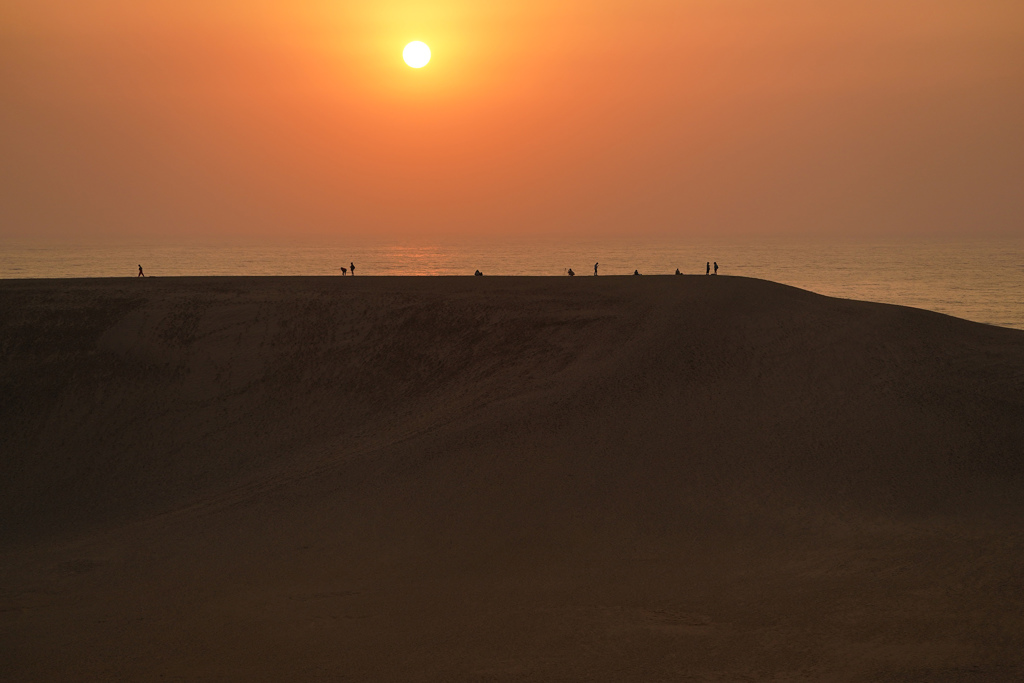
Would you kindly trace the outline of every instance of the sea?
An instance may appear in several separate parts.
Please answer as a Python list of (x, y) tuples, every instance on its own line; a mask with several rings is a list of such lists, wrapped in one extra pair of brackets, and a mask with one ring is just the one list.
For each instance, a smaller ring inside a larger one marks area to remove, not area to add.
[(487, 275), (564, 277), (571, 267), (578, 276), (592, 276), (595, 262), (600, 276), (673, 274), (677, 268), (686, 275), (704, 275), (707, 263), (718, 263), (720, 276), (743, 276), (776, 281), (829, 296), (895, 304), (927, 309), (982, 323), (1024, 330), (1024, 238), (993, 240), (919, 240), (860, 242), (827, 242), (756, 240), (717, 243), (622, 238), (598, 240), (524, 240), (384, 242), (355, 241), (312, 244), (157, 244), (153, 243), (87, 244), (0, 241), (0, 278), (77, 278), (136, 277), (139, 264), (150, 277), (263, 275), (284, 276), (341, 276), (341, 267), (356, 264), (355, 276), (472, 276), (477, 268)]

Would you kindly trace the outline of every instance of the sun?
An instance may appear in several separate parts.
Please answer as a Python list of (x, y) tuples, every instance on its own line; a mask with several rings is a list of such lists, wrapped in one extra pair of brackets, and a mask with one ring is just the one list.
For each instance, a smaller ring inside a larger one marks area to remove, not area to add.
[(420, 41), (414, 41), (407, 44), (403, 51), (403, 59), (410, 67), (418, 69), (423, 67), (431, 60), (431, 52), (429, 47), (424, 43)]

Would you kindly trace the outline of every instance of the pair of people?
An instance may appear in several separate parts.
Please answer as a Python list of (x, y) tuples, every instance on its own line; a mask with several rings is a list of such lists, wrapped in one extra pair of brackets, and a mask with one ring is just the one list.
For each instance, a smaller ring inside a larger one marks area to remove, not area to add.
[(354, 276), (355, 268), (354, 263), (350, 262), (349, 268), (342, 266), (340, 269), (344, 277), (350, 270), (352, 275)]
[[(709, 261), (706, 266), (706, 275), (710, 274), (711, 272), (711, 264)], [(716, 276), (719, 268), (719, 267), (717, 263), (718, 262), (714, 262), (714, 273)]]

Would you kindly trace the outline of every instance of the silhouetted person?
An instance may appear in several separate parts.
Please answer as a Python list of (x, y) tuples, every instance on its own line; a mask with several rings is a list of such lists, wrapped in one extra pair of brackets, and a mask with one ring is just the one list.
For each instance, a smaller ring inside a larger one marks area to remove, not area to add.
[(481, 276), (484, 274), (478, 269), (477, 269), (474, 274), (474, 276)]
[(145, 277), (141, 264), (139, 264), (138, 269), (138, 276), (136, 277)]
[(574, 271), (570, 268), (568, 270), (568, 275), (571, 277), (575, 275)]
[(594, 268), (594, 275), (597, 276), (598, 274), (598, 263), (595, 263)]
[(707, 262), (706, 269), (706, 275), (709, 275), (710, 273), (710, 262)]
[(354, 263), (350, 262), (350, 270), (352, 275), (354, 276), (355, 268)]
[(633, 276), (638, 276), (641, 274), (637, 271), (639, 270), (634, 270)]
[(719, 268), (717, 262), (714, 262), (714, 273), (716, 276)]
[(344, 276), (347, 274), (348, 270), (346, 267), (342, 266), (340, 269), (343, 276)]
[(675, 271), (675, 275), (681, 275), (681, 273), (679, 269), (677, 268)]

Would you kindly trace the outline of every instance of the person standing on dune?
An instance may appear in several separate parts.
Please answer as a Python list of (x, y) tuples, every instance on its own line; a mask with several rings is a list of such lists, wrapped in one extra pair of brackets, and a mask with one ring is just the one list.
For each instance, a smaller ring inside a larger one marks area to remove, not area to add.
[(355, 269), (354, 262), (350, 262), (350, 268), (351, 274), (353, 277), (355, 273)]
[(598, 263), (595, 263), (594, 268), (594, 276), (597, 276), (598, 274)]
[(145, 277), (141, 264), (139, 264), (138, 267), (138, 276), (136, 277)]
[(719, 268), (719, 267), (717, 263), (718, 262), (714, 262), (714, 273), (716, 276)]
[(706, 267), (706, 275), (709, 275), (710, 273), (710, 262), (707, 262)]

